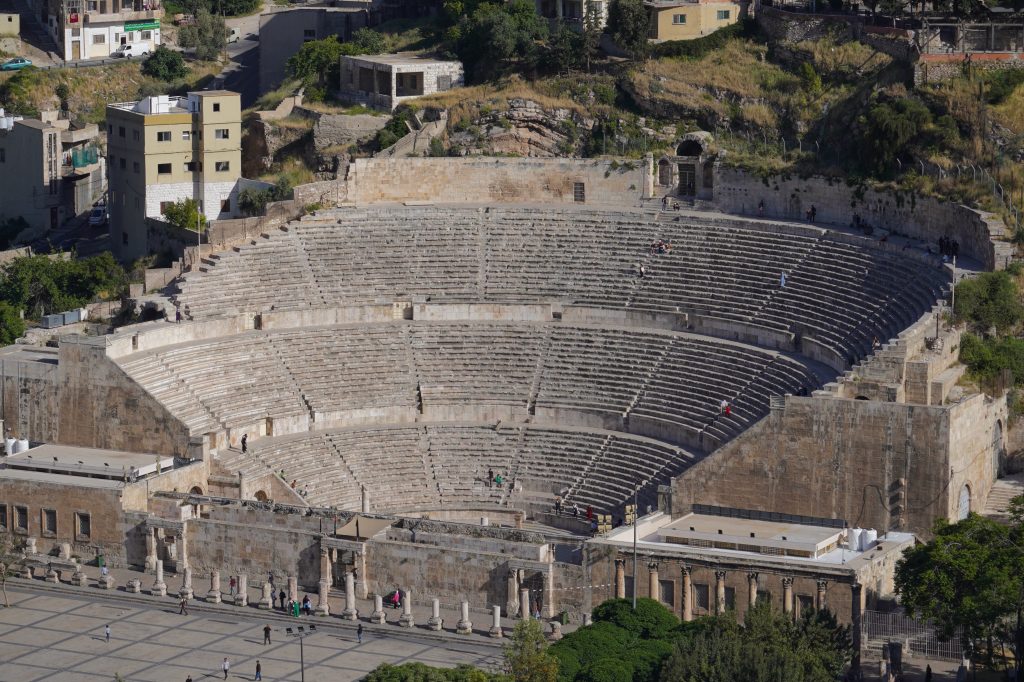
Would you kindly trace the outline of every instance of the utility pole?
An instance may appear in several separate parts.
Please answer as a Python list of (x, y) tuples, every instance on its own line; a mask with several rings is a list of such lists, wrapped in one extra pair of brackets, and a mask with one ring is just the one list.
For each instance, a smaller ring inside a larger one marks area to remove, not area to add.
[(632, 609), (636, 611), (637, 599), (638, 563), (637, 551), (638, 531), (638, 492), (639, 486), (634, 490), (633, 519), (633, 570), (632, 593)]

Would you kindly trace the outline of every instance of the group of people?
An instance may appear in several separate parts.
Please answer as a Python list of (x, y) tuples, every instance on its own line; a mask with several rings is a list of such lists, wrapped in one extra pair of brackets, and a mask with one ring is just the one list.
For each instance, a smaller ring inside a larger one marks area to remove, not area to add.
[(812, 223), (815, 222), (816, 216), (816, 206), (812, 204), (809, 208), (805, 210), (805, 217), (807, 221)]
[(662, 209), (667, 211), (670, 207), (673, 210), (680, 210), (680, 206), (679, 202), (674, 199), (671, 199), (668, 195), (664, 195), (662, 201)]
[(672, 247), (671, 242), (659, 239), (652, 242), (650, 246), (650, 255), (671, 253)]
[(594, 512), (592, 506), (587, 505), (585, 512), (581, 511), (578, 505), (574, 501), (570, 506), (566, 507), (562, 497), (559, 495), (555, 497), (553, 507), (556, 514), (568, 513), (577, 519), (581, 514), (585, 514), (586, 519), (590, 521), (594, 519)]
[(939, 237), (939, 253), (943, 258), (944, 262), (949, 259), (957, 258), (959, 254), (959, 244), (957, 240), (944, 237)]
[(499, 471), (496, 475), (492, 468), (488, 468), (488, 481), (487, 483), (488, 487), (497, 486), (495, 487), (501, 488), (503, 485), (505, 479)]

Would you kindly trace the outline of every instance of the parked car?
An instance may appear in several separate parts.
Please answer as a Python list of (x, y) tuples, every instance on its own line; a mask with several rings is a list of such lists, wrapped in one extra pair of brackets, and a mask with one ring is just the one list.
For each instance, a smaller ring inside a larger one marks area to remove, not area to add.
[(140, 56), (144, 57), (150, 55), (150, 49), (148, 45), (144, 43), (127, 43), (118, 47), (111, 55), (111, 57), (118, 58), (124, 58), (129, 59)]
[(106, 224), (108, 218), (105, 206), (94, 206), (91, 211), (88, 220), (89, 226), (101, 226)]
[(233, 27), (229, 29), (227, 40), (228, 43), (234, 43), (238, 42), (241, 38), (241, 30), (237, 27)]
[(16, 57), (7, 60), (0, 64), (0, 71), (8, 71), (19, 70), (33, 65), (32, 64), (31, 60), (23, 57)]

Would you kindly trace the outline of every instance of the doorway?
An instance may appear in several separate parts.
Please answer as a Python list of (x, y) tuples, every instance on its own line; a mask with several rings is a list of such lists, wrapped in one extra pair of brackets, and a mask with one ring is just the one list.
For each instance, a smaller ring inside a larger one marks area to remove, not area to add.
[(695, 165), (692, 163), (679, 163), (679, 194), (686, 196), (693, 196), (695, 193), (695, 184), (696, 178)]

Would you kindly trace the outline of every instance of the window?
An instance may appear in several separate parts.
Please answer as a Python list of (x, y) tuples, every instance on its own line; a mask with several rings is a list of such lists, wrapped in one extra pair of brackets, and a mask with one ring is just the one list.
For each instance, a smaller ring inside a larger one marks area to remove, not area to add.
[(721, 21), (730, 19), (731, 11), (729, 10), (717, 10), (717, 19)]
[(141, 34), (141, 40), (145, 40), (146, 41), (151, 40), (152, 36), (151, 31), (146, 30), (148, 31), (142, 31)]
[(735, 588), (729, 587), (727, 586), (725, 589), (725, 610), (735, 610), (736, 606), (736, 599)]
[(119, 159), (119, 166), (122, 170), (126, 169), (126, 159), (122, 157), (122, 158)]
[(96, 33), (98, 34), (93, 34), (93, 45), (101, 45), (106, 43), (106, 38), (105, 34)]
[(585, 202), (585, 183), (581, 182), (574, 182), (573, 185), (574, 198), (574, 202), (581, 203)]
[(0, 530), (8, 530), (7, 504), (0, 504)]
[(451, 76), (445, 75), (437, 77), (437, 91), (448, 91), (451, 87)]
[(167, 142), (171, 141), (171, 131), (157, 131), (157, 142)]
[(225, 199), (221, 201), (221, 212), (231, 212), (231, 206), (230, 199)]
[(175, 202), (165, 201), (161, 201), (159, 205), (160, 207), (160, 214), (163, 215), (168, 207), (172, 205)]
[(215, 129), (215, 139), (225, 139), (223, 140), (229, 139), (229, 129)]
[(135, 208), (140, 210), (141, 206), (141, 200), (140, 198), (137, 194), (135, 197)]
[(304, 29), (304, 33), (303, 36), (304, 42), (311, 41), (316, 39), (316, 29)]
[(709, 593), (709, 585), (705, 584), (693, 584), (693, 592), (694, 604), (698, 612), (709, 612), (710, 608)]
[(666, 605), (673, 606), (675, 602), (674, 594), (675, 584), (673, 580), (659, 580), (659, 591), (658, 600)]
[(91, 514), (78, 512), (80, 513), (76, 513), (76, 540), (88, 540), (91, 535)]
[(220, 112), (221, 108), (221, 107), (220, 103), (213, 103), (212, 108), (213, 112)]
[(28, 532), (28, 508), (24, 506), (15, 506), (15, 531)]
[(182, 140), (185, 141), (189, 141), (191, 135), (190, 131), (186, 131), (188, 130), (182, 132)]
[(131, 131), (133, 132), (133, 141), (139, 141), (140, 139), (140, 131), (136, 129), (136, 130)]
[(118, 135), (119, 137), (124, 138), (126, 135), (126, 130), (124, 126), (119, 126)]
[(127, 245), (129, 243), (128, 236), (127, 232), (122, 231), (122, 241), (123, 245)]
[(112, 124), (108, 124), (108, 135), (112, 135), (113, 133), (113, 126)]
[(140, 166), (139, 162), (135, 161), (134, 163), (133, 161), (133, 169), (134, 173), (138, 174), (140, 171)]
[(196, 162), (185, 162), (184, 167), (185, 172), (195, 172), (196, 168)]
[(218, 172), (226, 172), (230, 170), (230, 165), (228, 161), (217, 161), (215, 164), (215, 170)]
[(807, 611), (810, 611), (814, 609), (814, 597), (810, 595), (805, 595), (801, 594), (797, 596), (797, 603), (798, 609), (797, 616)]
[(679, 25), (686, 24), (686, 14), (674, 14), (672, 18), (672, 24)]
[(57, 531), (57, 514), (55, 510), (49, 509), (44, 509), (42, 512), (42, 532), (44, 536), (49, 535), (56, 535)]
[(158, 165), (157, 169), (159, 174), (172, 174), (172, 164), (168, 163), (163, 163)]

